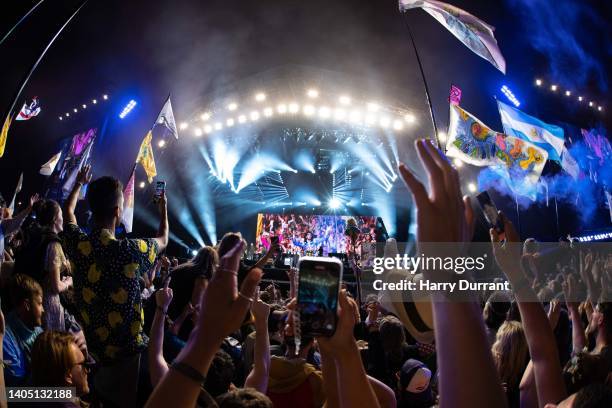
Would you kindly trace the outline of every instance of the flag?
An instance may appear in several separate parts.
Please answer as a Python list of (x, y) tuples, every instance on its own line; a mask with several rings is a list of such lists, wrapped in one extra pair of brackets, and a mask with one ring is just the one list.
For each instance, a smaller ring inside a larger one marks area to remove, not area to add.
[(23, 182), (23, 171), (20, 175), (15, 191), (8, 209), (12, 210), (11, 211), (11, 213), (14, 212), (14, 209), (16, 197), (18, 193), (22, 190)]
[(2, 129), (0, 132), (0, 157), (3, 157), (4, 153), (9, 130), (12, 120), (12, 119), (9, 114), (5, 119)]
[(60, 151), (52, 157), (49, 161), (42, 165), (39, 172), (40, 174), (45, 176), (49, 176), (52, 174), (60, 159), (61, 155), (62, 152)]
[(28, 105), (25, 103), (15, 119), (15, 120), (22, 121), (28, 120), (38, 115), (41, 110), (37, 97), (34, 97), (31, 103)]
[(404, 11), (415, 8), (421, 8), (433, 17), (455, 36), (459, 40), (473, 52), (488, 61), (504, 74), (506, 69), (506, 62), (497, 44), (494, 34), (494, 28), (471, 14), (457, 7), (443, 2), (430, 0), (399, 0), (400, 11)]
[(135, 173), (135, 167), (132, 172), (129, 180), (125, 187), (123, 194), (124, 194), (124, 204), (122, 214), (122, 220), (125, 229), (128, 234), (132, 232), (133, 219), (134, 211), (134, 195)]
[(606, 159), (610, 156), (612, 156), (612, 147), (608, 139), (600, 134), (597, 133), (599, 132), (595, 129), (588, 131), (584, 129), (581, 129), (581, 133), (583, 137), (586, 144), (591, 151), (599, 160), (599, 164), (603, 165)]
[(495, 141), (498, 136), (503, 137), (504, 135), (496, 132), (487, 126), (477, 118), (457, 105), (450, 104), (450, 117), (447, 141), (447, 155), (476, 166), (489, 166), (495, 164), (495, 160), (496, 146)]
[[(85, 165), (89, 160), (93, 143), (95, 139), (91, 139), (88, 144), (81, 156), (78, 165), (73, 168), (71, 172), (66, 179), (65, 183), (62, 187), (62, 191), (63, 191), (65, 195), (69, 194), (72, 190), (76, 181), (77, 176), (79, 172)], [(84, 197), (83, 196), (83, 192), (81, 192), (80, 198)]]
[(143, 167), (147, 176), (148, 182), (151, 183), (153, 179), (157, 174), (153, 152), (152, 143), (152, 131), (149, 131), (143, 140), (141, 144), (137, 158), (135, 163), (140, 163)]
[(459, 105), (461, 100), (462, 92), (460, 88), (456, 86), (451, 84), (451, 88), (449, 94), (449, 101), (450, 103), (455, 105)]
[(531, 142), (547, 151), (549, 160), (561, 161), (561, 157), (564, 147), (564, 133), (562, 128), (558, 126), (548, 124), (534, 117), (530, 116), (515, 108), (502, 102), (498, 101), (498, 106), (504, 130), (507, 135), (512, 135)]
[(577, 180), (580, 174), (580, 170), (579, 166), (577, 162), (571, 155), (569, 151), (564, 147), (561, 158), (561, 164), (562, 168), (576, 180)]
[(159, 114), (157, 119), (155, 123), (157, 125), (162, 125), (178, 140), (178, 133), (174, 116), (171, 103), (170, 96), (169, 96)]

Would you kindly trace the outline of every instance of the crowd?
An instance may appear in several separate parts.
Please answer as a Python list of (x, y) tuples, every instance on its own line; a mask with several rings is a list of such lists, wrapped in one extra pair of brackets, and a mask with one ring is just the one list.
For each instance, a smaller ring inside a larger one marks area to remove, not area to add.
[[(163, 407), (212, 406), (225, 407), (454, 407), (612, 407), (612, 305), (608, 303), (612, 270), (610, 254), (573, 248), (558, 267), (542, 270), (536, 242), (530, 240), (523, 246), (511, 222), (500, 213), (504, 223), (504, 239), (494, 230), (489, 231), (495, 260), (512, 286), (512, 292), (474, 293), (472, 301), (453, 302), (446, 293), (432, 292), (433, 334), (429, 340), (415, 333), (414, 328), (371, 294), (359, 305), (345, 288), (340, 291), (337, 328), (332, 337), (301, 337), (297, 344), (294, 317), (297, 271), (288, 269), (288, 289), (279, 290), (262, 282), (266, 263), (279, 248), (272, 242), (265, 256), (253, 265), (243, 261), (246, 243), (239, 233), (227, 233), (215, 247), (203, 247), (192, 260), (181, 264), (164, 254), (169, 234), (166, 196), (159, 200), (159, 228), (156, 237), (133, 239), (115, 237), (123, 206), (122, 184), (111, 176), (92, 179), (89, 166), (80, 171), (74, 187), (64, 205), (32, 197), (27, 208), (13, 216), (2, 201), (0, 228), (1, 354), (0, 391), (6, 386), (73, 387), (77, 397), (71, 402), (48, 403), (44, 406)], [(402, 164), (398, 169), (417, 206), (417, 243), (453, 242), (457, 257), (462, 255), (473, 235), (474, 215), (469, 197), (461, 197), (458, 175), (443, 155), (428, 142), (419, 139), (415, 146), (428, 176), (428, 189)], [(80, 225), (74, 213), (82, 185), (86, 185), (91, 220)], [(439, 280), (444, 271), (424, 271), (425, 278)], [(426, 256), (437, 256), (436, 246), (421, 246)]]

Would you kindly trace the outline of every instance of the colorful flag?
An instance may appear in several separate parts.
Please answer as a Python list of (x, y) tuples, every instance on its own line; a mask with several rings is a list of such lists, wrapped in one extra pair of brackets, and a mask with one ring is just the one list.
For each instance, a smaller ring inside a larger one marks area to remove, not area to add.
[(41, 109), (37, 97), (34, 97), (31, 103), (28, 105), (25, 103), (15, 119), (15, 120), (20, 121), (28, 120), (36, 116), (40, 113)]
[(40, 169), (39, 174), (46, 176), (50, 176), (52, 174), (60, 159), (61, 155), (62, 152), (60, 151), (52, 157), (49, 161), (42, 165)]
[(586, 144), (591, 151), (599, 160), (599, 164), (603, 165), (604, 161), (609, 157), (612, 156), (612, 147), (608, 139), (600, 134), (598, 132), (595, 128), (588, 131), (584, 129), (581, 129), (581, 133), (583, 137)]
[(450, 117), (447, 141), (447, 155), (476, 166), (489, 166), (495, 164), (495, 154), (497, 150), (495, 142), (497, 137), (503, 137), (504, 135), (491, 129), (478, 119), (457, 105), (450, 104)]
[[(87, 146), (81, 156), (78, 165), (76, 165), (66, 179), (62, 188), (64, 195), (69, 194), (72, 190), (76, 181), (77, 176), (79, 172), (89, 161), (92, 147), (94, 143), (95, 138), (90, 140)], [(82, 189), (80, 196), (81, 200), (84, 196), (83, 190)]]
[(170, 96), (169, 96), (159, 114), (155, 124), (158, 125), (162, 125), (178, 140), (178, 133), (174, 116), (171, 103)]
[(547, 151), (549, 160), (561, 161), (561, 157), (564, 147), (564, 132), (562, 128), (558, 126), (548, 124), (534, 117), (530, 116), (515, 108), (498, 100), (498, 106), (504, 130), (507, 135), (512, 135), (531, 142)]
[(461, 100), (462, 92), (460, 88), (456, 86), (451, 84), (451, 87), (449, 95), (449, 100), (450, 104), (457, 105), (459, 105)]
[(12, 119), (9, 114), (5, 119), (2, 129), (0, 132), (0, 157), (3, 157), (4, 153), (9, 130), (12, 120)]
[(457, 7), (443, 2), (430, 0), (399, 0), (400, 11), (404, 11), (415, 8), (421, 8), (437, 20), (459, 40), (472, 51), (481, 57), (487, 60), (503, 73), (505, 74), (506, 66), (505, 60), (497, 44), (494, 34), (494, 28), (471, 14)]
[(564, 147), (561, 158), (561, 164), (562, 168), (576, 180), (578, 179), (580, 174), (580, 170), (579, 166), (577, 162), (571, 155), (569, 151)]
[(135, 163), (140, 163), (143, 167), (147, 176), (148, 182), (151, 183), (153, 179), (157, 174), (152, 145), (152, 131), (149, 131), (143, 140), (141, 144), (137, 158)]
[(12, 214), (14, 211), (15, 202), (17, 194), (22, 190), (23, 182), (23, 171), (20, 175), (15, 191), (8, 209), (12, 210), (11, 211)]
[(129, 180), (125, 187), (123, 194), (124, 194), (124, 204), (122, 214), (122, 220), (125, 229), (128, 234), (132, 232), (134, 209), (134, 195), (135, 173), (135, 167), (132, 172)]

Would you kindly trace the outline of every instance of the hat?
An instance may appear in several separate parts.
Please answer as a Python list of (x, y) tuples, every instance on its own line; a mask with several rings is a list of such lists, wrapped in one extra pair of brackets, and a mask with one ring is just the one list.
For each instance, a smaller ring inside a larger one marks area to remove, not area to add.
[(399, 376), (399, 380), (400, 384), (402, 390), (404, 390), (409, 386), (410, 382), (418, 370), (422, 368), (427, 368), (425, 364), (420, 361), (413, 359), (408, 359), (403, 365), (400, 372)]

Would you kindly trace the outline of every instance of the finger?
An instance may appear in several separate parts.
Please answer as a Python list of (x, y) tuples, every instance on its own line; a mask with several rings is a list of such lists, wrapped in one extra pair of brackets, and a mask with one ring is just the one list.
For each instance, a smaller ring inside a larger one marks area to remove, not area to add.
[(248, 273), (240, 289), (240, 293), (243, 295), (237, 297), (233, 305), (236, 309), (236, 313), (244, 314), (251, 307), (251, 303), (247, 298), (255, 299), (256, 291), (260, 281), (263, 274), (262, 270), (259, 268), (252, 268)]
[(466, 223), (468, 235), (467, 240), (471, 241), (474, 235), (475, 221), (474, 213), (470, 197), (466, 195), (463, 197), (464, 209), (464, 216)]
[(443, 197), (447, 197), (453, 204), (461, 199), (458, 173), (455, 168), (451, 166), (447, 157), (439, 150), (426, 140), (424, 146), (435, 163), (442, 172), (445, 186), (445, 193)]
[(506, 240), (506, 241), (511, 242), (520, 242), (520, 238), (513, 225), (511, 221), (506, 217), (502, 211), (498, 211), (498, 214), (501, 218), (504, 225), (504, 232)]
[(441, 169), (434, 160), (426, 145), (429, 142), (425, 140), (417, 140), (415, 144), (417, 148), (417, 153), (427, 172), (431, 194), (432, 201), (438, 201), (444, 199), (446, 194), (445, 189), (444, 176)]
[(221, 258), (220, 267), (218, 271), (213, 276), (212, 280), (214, 281), (219, 280), (228, 284), (232, 284), (235, 290), (237, 285), (237, 275), (239, 267), (240, 257), (245, 245), (243, 240), (239, 240), (233, 248)]
[(422, 184), (412, 173), (406, 166), (404, 163), (400, 163), (398, 169), (403, 180), (406, 185), (411, 192), (417, 207), (421, 207), (429, 202), (426, 189)]

